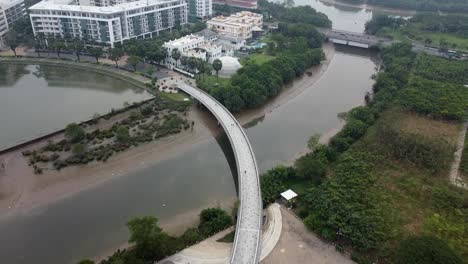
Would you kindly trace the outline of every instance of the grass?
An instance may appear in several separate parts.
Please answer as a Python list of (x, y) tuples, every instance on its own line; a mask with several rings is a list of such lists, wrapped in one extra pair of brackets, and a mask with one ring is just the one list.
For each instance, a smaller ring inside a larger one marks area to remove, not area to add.
[(406, 161), (398, 160), (391, 155), (388, 147), (384, 146), (379, 143), (379, 135), (377, 127), (379, 122), (390, 122), (401, 129), (401, 133), (409, 133), (419, 135), (429, 140), (445, 140), (448, 142), (456, 142), (459, 125), (420, 116), (412, 113), (404, 112), (386, 119), (385, 115), (389, 115), (391, 110), (383, 113), (383, 117), (379, 120), (377, 124), (369, 128), (365, 136), (352, 147), (358, 150), (364, 150), (371, 153), (375, 157), (379, 157), (377, 162), (374, 163), (373, 173), (377, 178), (377, 188), (382, 190), (390, 204), (397, 221), (393, 228), (394, 232), (394, 237), (389, 246), (395, 245), (406, 236), (431, 233), (432, 231), (426, 230), (425, 226), (429, 219), (436, 214), (442, 214), (442, 212), (434, 207), (434, 193), (437, 188), (454, 188), (449, 184), (448, 171), (442, 171), (441, 173), (435, 174), (430, 170)]
[(166, 98), (176, 101), (184, 101), (184, 99), (189, 98), (190, 100), (190, 97), (184, 93), (181, 92), (177, 93), (168, 93), (162, 92), (161, 95)]
[(402, 115), (399, 115), (399, 119), (395, 123), (403, 133), (420, 135), (428, 139), (442, 139), (446, 140), (448, 144), (456, 145), (459, 131), (459, 124), (452, 122), (447, 121), (430, 119), (426, 117), (413, 113), (406, 113)]
[(409, 28), (395, 30), (388, 28), (383, 29), (379, 35), (387, 36), (391, 36), (394, 40), (403, 41), (410, 39), (416, 40), (423, 44), (424, 44), (426, 39), (431, 39), (431, 46), (440, 47), (440, 40), (445, 39), (448, 44), (448, 49), (455, 49), (464, 51), (468, 51), (468, 38), (454, 34), (448, 33), (440, 33), (424, 31), (420, 30), (416, 27), (407, 27)]
[(211, 76), (205, 75), (205, 77), (197, 82), (198, 87), (202, 89), (203, 90), (207, 91), (212, 88), (215, 87), (224, 87), (229, 85), (230, 81), (230, 79), (228, 78), (224, 78), (220, 77), (218, 78), (215, 76)]
[(248, 63), (253, 63), (259, 65), (261, 65), (275, 58), (275, 57), (270, 55), (257, 53), (253, 53), (255, 54), (250, 54), (250, 55), (246, 57), (241, 59), (241, 61), (240, 61), (242, 65), (246, 65)]

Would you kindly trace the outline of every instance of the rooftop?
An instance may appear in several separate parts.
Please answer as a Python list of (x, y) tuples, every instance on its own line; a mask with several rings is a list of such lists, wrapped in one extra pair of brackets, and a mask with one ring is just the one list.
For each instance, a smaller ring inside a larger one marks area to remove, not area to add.
[[(44, 0), (30, 7), (30, 9), (35, 10), (61, 10), (68, 11), (85, 12), (104, 13), (109, 14), (122, 11), (126, 11), (143, 7), (148, 6), (174, 1), (175, 0), (143, 0), (132, 2), (119, 4), (112, 6), (99, 7), (97, 6), (87, 6), (73, 5), (69, 4), (74, 0)], [(1, 1), (5, 0), (0, 0)]]
[(295, 192), (290, 189), (282, 193), (281, 194), (282, 197), (289, 201), (290, 200), (298, 196), (297, 195)]
[(204, 41), (204, 37), (203, 36), (190, 34), (180, 38), (166, 42), (165, 41), (164, 45), (169, 46), (176, 47), (180, 47), (196, 42), (200, 42)]

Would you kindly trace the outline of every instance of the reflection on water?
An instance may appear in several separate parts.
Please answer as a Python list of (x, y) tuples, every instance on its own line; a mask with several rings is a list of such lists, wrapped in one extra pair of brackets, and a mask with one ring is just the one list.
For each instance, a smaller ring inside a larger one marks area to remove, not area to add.
[(121, 108), (124, 102), (134, 102), (148, 99), (152, 96), (141, 89), (127, 83), (108, 76), (84, 70), (77, 70), (64, 67), (29, 65), (0, 65), (0, 124), (2, 124), (2, 130), (0, 134), (0, 149), (31, 138), (65, 127), (67, 123), (82, 121), (90, 118), (96, 113), (106, 113), (112, 108)]
[[(0, 255), (3, 261), (10, 264), (37, 263), (60, 264), (75, 263), (80, 259), (97, 255), (126, 241), (128, 235), (125, 224), (132, 217), (146, 215), (156, 215), (161, 221), (182, 222), (188, 218), (187, 213), (231, 201), (236, 198), (235, 177), (236, 168), (227, 137), (223, 135), (205, 142), (192, 146), (187, 151), (167, 160), (130, 173), (88, 190), (26, 215), (18, 215), (13, 218), (0, 221)], [(252, 144), (260, 170), (264, 171), (276, 165), (286, 163), (305, 148), (308, 138), (315, 133), (323, 134), (339, 126), (338, 113), (343, 112), (363, 103), (365, 93), (371, 89), (372, 82), (370, 78), (374, 71), (375, 63), (361, 49), (345, 48), (346, 54), (338, 50), (324, 75), (314, 85), (307, 80), (297, 81), (294, 85), (306, 85), (306, 89), (298, 96), (252, 123), (246, 132)]]
[[(335, 29), (361, 33), (365, 31), (365, 23), (372, 19), (373, 15), (380, 14), (390, 15), (397, 16), (402, 16), (408, 17), (412, 15), (409, 11), (407, 14), (403, 11), (399, 12), (393, 12), (378, 10), (372, 10), (364, 8), (353, 7), (336, 4), (325, 3), (318, 0), (294, 0), (296, 6), (309, 5), (315, 9), (319, 12), (326, 14), (333, 23), (332, 28)], [(272, 0), (272, 2), (282, 3), (282, 0)]]

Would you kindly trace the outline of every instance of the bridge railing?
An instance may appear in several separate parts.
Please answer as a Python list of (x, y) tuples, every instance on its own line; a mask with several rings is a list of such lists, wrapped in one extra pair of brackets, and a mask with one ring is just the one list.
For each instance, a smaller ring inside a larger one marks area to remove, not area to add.
[[(234, 153), (238, 172), (239, 189), (240, 205), (238, 211), (237, 226), (233, 244), (230, 263), (234, 263), (239, 241), (238, 241), (241, 231), (241, 224), (243, 212), (243, 203), (242, 199), (243, 195), (242, 190), (242, 173), (239, 164), (240, 156), (239, 158), (237, 152), (235, 149), (235, 143), (229, 131), (230, 127), (225, 124), (220, 116), (218, 115), (217, 110), (213, 109), (210, 104), (199, 99), (196, 94), (198, 93), (202, 94), (210, 99), (219, 107), (228, 114), (236, 126), (241, 132), (244, 139), (247, 145), (254, 164), (254, 175), (256, 175), (257, 189), (258, 195), (257, 199), (260, 212), (258, 212), (259, 216), (257, 226), (258, 227), (257, 234), (257, 241), (254, 254), (255, 258), (255, 263), (258, 263), (260, 254), (259, 252), (261, 241), (261, 217), (262, 203), (258, 168), (253, 149), (244, 130), (230, 111), (209, 94), (201, 90), (195, 88), (187, 84), (184, 84), (179, 87), (197, 99), (204, 105), (205, 105), (221, 124), (226, 132), (229, 140), (234, 149)], [(182, 88), (184, 85), (186, 89)], [(189, 92), (193, 90), (193, 93)]]

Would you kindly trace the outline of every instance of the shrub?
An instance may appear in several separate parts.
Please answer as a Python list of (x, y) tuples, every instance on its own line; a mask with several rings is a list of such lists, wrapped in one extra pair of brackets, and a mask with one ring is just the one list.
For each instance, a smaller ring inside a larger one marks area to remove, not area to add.
[(402, 241), (395, 255), (395, 262), (398, 264), (409, 264), (407, 263), (416, 264), (462, 264), (463, 260), (451, 249), (448, 246), (445, 242), (437, 238), (428, 236), (422, 236), (418, 237), (410, 237)]
[(70, 142), (75, 143), (79, 142), (84, 139), (85, 139), (85, 131), (79, 125), (75, 123), (70, 123), (65, 129), (65, 136)]
[(218, 232), (227, 228), (232, 224), (232, 220), (229, 214), (225, 211), (221, 209), (217, 208), (210, 208), (202, 211), (200, 215), (200, 220), (199, 229), (200, 233), (206, 236), (210, 236)]

